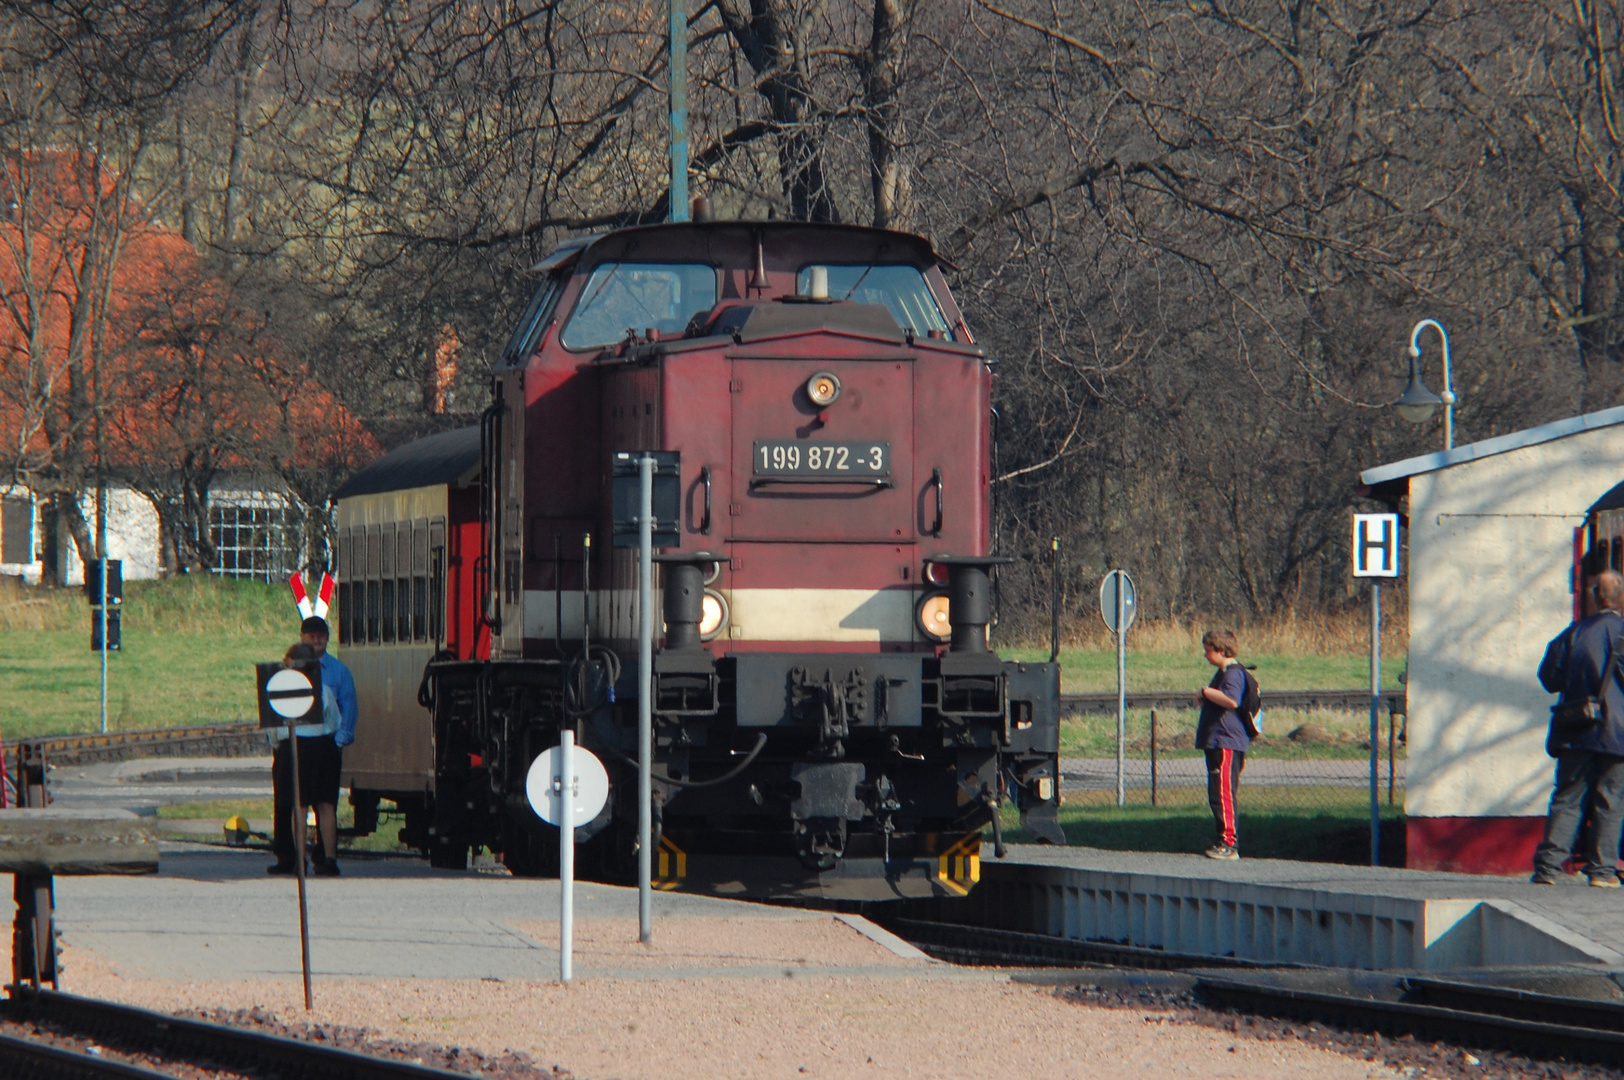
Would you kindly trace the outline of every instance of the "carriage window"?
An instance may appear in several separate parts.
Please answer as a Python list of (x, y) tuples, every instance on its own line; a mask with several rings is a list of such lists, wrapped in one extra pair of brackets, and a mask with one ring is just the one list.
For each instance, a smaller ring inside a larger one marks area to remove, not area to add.
[(365, 567), (366, 640), (371, 643), (378, 643), (381, 638), (380, 620), (381, 594), (378, 578), (381, 569), (382, 549), (382, 537), (377, 527), (373, 526), (366, 532)]
[[(886, 306), (899, 325), (922, 335), (933, 330), (949, 334), (949, 326), (921, 271), (912, 265), (827, 265), (829, 298)], [(801, 268), (797, 280), (797, 292), (805, 296), (810, 292), (812, 266)]]
[(1615, 536), (1611, 539), (1610, 556), (1609, 564), (1614, 571), (1624, 571), (1624, 537)]
[(433, 548), (431, 558), (430, 589), (429, 603), (430, 635), (437, 645), (445, 638), (444, 610), (445, 598), (445, 549), (442, 545)]
[(398, 534), (396, 566), (397, 584), (397, 637), (400, 642), (411, 642), (413, 635), (411, 621), (412, 606), (410, 577), (412, 564), (412, 545), (413, 529), (409, 523), (402, 523)]
[(394, 524), (384, 525), (381, 536), (380, 595), (380, 622), (382, 643), (392, 643), (395, 639), (395, 581), (396, 534)]
[(420, 642), (428, 640), (429, 545), (428, 522), (420, 518), (414, 525), (412, 556), (413, 590), (412, 619), (414, 640)]
[(380, 582), (381, 608), (381, 639), (383, 643), (391, 643), (395, 642), (396, 614), (396, 600), (395, 579), (387, 578)]
[(351, 592), (349, 583), (350, 571), (350, 561), (353, 547), (352, 534), (347, 530), (340, 533), (338, 540), (336, 565), (337, 589), (338, 638), (340, 645), (350, 644), (353, 613), (350, 608)]
[(624, 340), (628, 330), (658, 329), (662, 335), (681, 335), (694, 315), (708, 312), (716, 304), (717, 292), (716, 272), (710, 265), (693, 264), (602, 263), (593, 270), (577, 300), (560, 340), (568, 348), (578, 350), (604, 346)]

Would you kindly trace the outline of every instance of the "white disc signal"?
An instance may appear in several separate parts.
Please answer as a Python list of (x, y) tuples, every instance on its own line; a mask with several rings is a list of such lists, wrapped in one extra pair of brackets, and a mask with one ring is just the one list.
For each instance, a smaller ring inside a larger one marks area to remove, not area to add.
[(559, 766), (560, 754), (556, 747), (546, 750), (534, 760), (527, 773), (526, 790), (529, 803), (538, 816), (550, 824), (558, 825), (562, 819), (564, 787), (568, 787), (574, 796), (570, 805), (572, 825), (579, 827), (594, 819), (606, 804), (609, 791), (609, 783), (606, 771), (600, 760), (588, 750), (576, 746), (571, 749), (572, 771), (575, 775), (567, 785), (562, 782)]

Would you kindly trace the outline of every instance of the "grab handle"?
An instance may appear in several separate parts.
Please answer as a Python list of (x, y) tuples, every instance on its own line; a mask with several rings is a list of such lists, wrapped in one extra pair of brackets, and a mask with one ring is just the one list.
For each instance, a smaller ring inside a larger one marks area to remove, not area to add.
[(701, 468), (701, 479), (704, 485), (703, 518), (699, 528), (699, 532), (708, 534), (711, 528), (712, 518), (712, 470), (708, 465)]
[(943, 525), (943, 480), (941, 468), (933, 468), (931, 483), (935, 489), (935, 517), (933, 527), (929, 530), (932, 535), (940, 535)]

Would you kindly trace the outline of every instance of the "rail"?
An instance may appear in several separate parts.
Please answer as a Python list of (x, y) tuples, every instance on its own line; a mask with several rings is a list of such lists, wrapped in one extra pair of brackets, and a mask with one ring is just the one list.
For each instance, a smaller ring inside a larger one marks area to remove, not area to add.
[[(1263, 710), (1278, 709), (1300, 710), (1319, 709), (1342, 711), (1363, 711), (1368, 709), (1371, 696), (1368, 690), (1264, 690), (1260, 695)], [(1196, 707), (1194, 690), (1162, 690), (1128, 693), (1126, 705), (1130, 709), (1192, 709)], [(1062, 694), (1059, 699), (1062, 715), (1115, 713), (1118, 699), (1115, 693), (1087, 693), (1083, 694)], [(1380, 695), (1382, 711), (1407, 716), (1405, 690), (1384, 690)]]
[[(1317, 1022), (1354, 1031), (1374, 1030), (1468, 1047), (1504, 1049), (1550, 1060), (1579, 1060), (1624, 1066), (1624, 1003), (1550, 995), (1514, 988), (1435, 977), (1395, 977), (1390, 998), (1370, 994), (1368, 985), (1355, 993), (1302, 985), (1324, 973), (1326, 983), (1335, 984), (1338, 970), (1301, 965), (1271, 965), (1228, 957), (1196, 956), (1105, 941), (1086, 941), (909, 918), (880, 918), (882, 925), (938, 960), (962, 965), (1049, 969), (1016, 979), (1056, 985), (1070, 978), (1085, 984), (1109, 967), (1186, 973), (1194, 997), (1209, 1007), (1236, 1012)], [(1282, 985), (1285, 978), (1299, 985)]]
[[(121, 1051), (268, 1076), (291, 1080), (467, 1080), (466, 1075), (422, 1065), (388, 1059), (289, 1038), (176, 1017), (129, 1006), (46, 990), (35, 991), (12, 987), (12, 995), (0, 1009), (9, 1020), (40, 1023), (76, 1036), (93, 1038)], [(8, 1079), (42, 1077), (100, 1080), (111, 1077), (144, 1080), (168, 1075), (101, 1059), (92, 1055), (10, 1038), (0, 1045)], [(13, 1042), (22, 1044), (15, 1059), (9, 1056)]]
[(1247, 979), (1204, 976), (1196, 981), (1194, 993), (1209, 1005), (1250, 1013), (1318, 1021), (1353, 1030), (1372, 1030), (1475, 1047), (1509, 1049), (1541, 1058), (1591, 1061), (1613, 1065), (1624, 1064), (1624, 1006), (1441, 979), (1411, 978), (1399, 982), (1404, 995), (1398, 1000), (1273, 985)]
[(270, 750), (257, 724), (235, 723), (187, 727), (31, 737), (0, 744), (0, 757), (13, 760), (20, 745), (42, 748), (51, 766), (78, 765), (124, 761), (139, 757), (233, 757), (266, 755)]

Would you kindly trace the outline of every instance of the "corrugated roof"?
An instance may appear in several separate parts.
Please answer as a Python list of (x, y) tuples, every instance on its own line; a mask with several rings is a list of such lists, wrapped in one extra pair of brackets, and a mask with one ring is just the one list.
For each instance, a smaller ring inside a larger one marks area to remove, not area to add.
[(1365, 470), (1359, 475), (1363, 484), (1372, 486), (1516, 450), (1565, 437), (1585, 431), (1608, 427), (1624, 423), (1624, 405), (1558, 421), (1517, 432)]
[(405, 444), (357, 472), (336, 492), (335, 497), (341, 498), (444, 484), (465, 486), (477, 478), (480, 465), (481, 442), (479, 428), (474, 426), (441, 433)]

